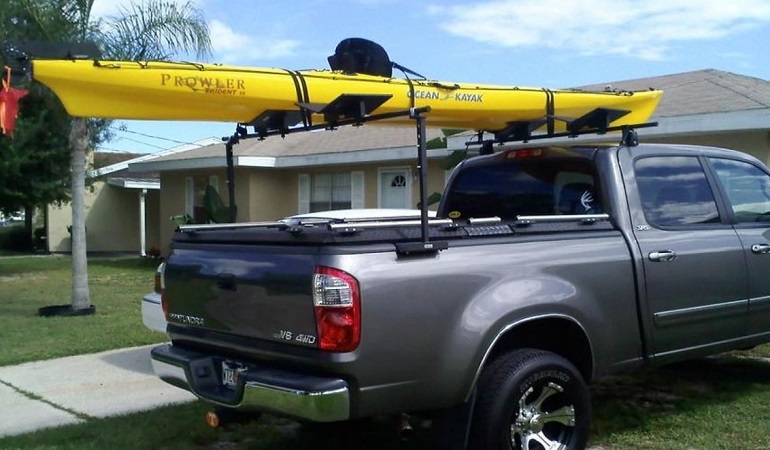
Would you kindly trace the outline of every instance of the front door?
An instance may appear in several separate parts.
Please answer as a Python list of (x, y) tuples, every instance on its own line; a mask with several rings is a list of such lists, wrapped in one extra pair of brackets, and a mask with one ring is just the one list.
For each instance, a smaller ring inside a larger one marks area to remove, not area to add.
[(381, 169), (379, 172), (379, 208), (414, 208), (411, 204), (411, 191), (410, 172), (408, 168), (397, 168), (393, 169)]
[(632, 205), (634, 230), (643, 261), (646, 312), (649, 316), (648, 334), (651, 353), (660, 358), (675, 358), (678, 352), (718, 346), (739, 338), (745, 333), (748, 303), (748, 284), (742, 244), (734, 229), (721, 215), (701, 160), (698, 156), (672, 156), (643, 157), (633, 160), (633, 170), (638, 192), (637, 206)]
[(710, 163), (714, 168), (722, 188), (729, 202), (735, 221), (735, 228), (742, 242), (748, 271), (750, 295), (749, 293), (748, 335), (757, 335), (770, 332), (770, 175), (761, 167), (748, 162), (721, 158), (710, 158)]

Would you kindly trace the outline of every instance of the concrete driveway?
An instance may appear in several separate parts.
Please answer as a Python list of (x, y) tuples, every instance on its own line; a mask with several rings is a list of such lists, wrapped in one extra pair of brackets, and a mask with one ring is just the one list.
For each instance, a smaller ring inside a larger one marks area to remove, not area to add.
[(0, 367), (0, 411), (4, 417), (0, 424), (0, 437), (24, 433), (44, 428), (80, 423), (92, 418), (100, 418), (146, 410), (169, 404), (188, 402), (197, 398), (190, 393), (161, 381), (153, 373), (150, 360), (150, 350), (154, 345), (148, 345), (99, 353)]

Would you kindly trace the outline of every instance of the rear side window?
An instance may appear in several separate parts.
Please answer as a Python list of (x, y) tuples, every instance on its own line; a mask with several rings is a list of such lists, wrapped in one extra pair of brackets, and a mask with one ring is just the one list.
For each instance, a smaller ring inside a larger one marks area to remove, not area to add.
[(711, 158), (710, 161), (728, 198), (737, 221), (741, 223), (754, 222), (770, 222), (770, 176), (762, 170), (751, 164), (741, 161), (716, 158)]
[(597, 180), (590, 160), (568, 159), (561, 160), (550, 158), (548, 159), (523, 159), (507, 161), (495, 160), (487, 165), (466, 168), (460, 172), (449, 188), (444, 209), (446, 215), (453, 219), (488, 217), (496, 216), (505, 219), (514, 219), (518, 216), (538, 215), (591, 214), (603, 213)]
[(720, 222), (718, 211), (714, 196), (708, 183), (704, 170), (696, 157), (670, 157), (650, 157), (637, 160), (634, 166), (636, 179), (645, 217), (650, 224), (664, 227), (716, 223)]

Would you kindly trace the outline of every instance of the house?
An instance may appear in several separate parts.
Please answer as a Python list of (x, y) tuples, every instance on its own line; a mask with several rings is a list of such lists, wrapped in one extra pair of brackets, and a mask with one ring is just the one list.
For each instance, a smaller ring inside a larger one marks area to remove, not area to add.
[[(151, 158), (168, 155), (219, 142), (219, 139), (209, 138), (154, 154), (141, 156), (110, 153), (96, 155), (98, 169), (92, 170), (87, 174), (90, 184), (86, 196), (86, 240), (89, 253), (133, 253), (145, 256), (152, 247), (161, 248), (159, 224), (161, 220), (159, 215), (160, 181), (157, 173), (128, 172), (129, 163), (138, 162)], [(71, 205), (67, 203), (60, 205), (48, 205), (44, 214), (47, 233), (46, 241), (49, 252), (60, 253), (71, 253), (71, 239), (69, 230), (72, 214)]]
[[(335, 130), (290, 134), (284, 137), (273, 136), (264, 140), (247, 139), (234, 146), (234, 188), (238, 222), (270, 220), (294, 214), (327, 209), (391, 207), (415, 207), (419, 199), (416, 157), (416, 134), (414, 128), (366, 124), (361, 127), (343, 127)], [(666, 91), (653, 119), (659, 123), (658, 127), (638, 129), (641, 140), (648, 142), (669, 142), (718, 146), (744, 151), (770, 164), (770, 81), (712, 69), (586, 86), (582, 89), (601, 90), (607, 89), (638, 90), (653, 87)], [(162, 189), (153, 190), (146, 204), (147, 240), (166, 252), (176, 225), (168, 218), (185, 213), (198, 220), (203, 220), (203, 193), (208, 185), (214, 186), (228, 203), (225, 146), (219, 142), (186, 150), (150, 155), (146, 158), (127, 162), (129, 174), (158, 173)], [(470, 132), (446, 138), (440, 129), (428, 129), (428, 139), (432, 144), (428, 153), (428, 193), (441, 192), (448, 173), (442, 162), (455, 150), (465, 150)], [(120, 216), (119, 209), (133, 210), (132, 216), (120, 220), (134, 224), (134, 231), (125, 231), (124, 241), (133, 249), (138, 248), (139, 190), (133, 192), (133, 205), (127, 200), (112, 206), (105, 215), (115, 218)], [(94, 244), (111, 243), (117, 225), (97, 230), (88, 224), (89, 250), (94, 250)], [(574, 141), (619, 141), (617, 134), (585, 136)], [(106, 232), (106, 237), (96, 236)]]
[[(247, 139), (234, 146), (235, 200), (238, 222), (273, 220), (294, 214), (332, 209), (359, 208), (414, 208), (418, 202), (416, 158), (416, 131), (414, 127), (370, 125), (359, 127), (342, 127), (336, 130), (289, 134), (283, 138), (276, 136), (264, 140)], [(229, 203), (226, 186), (226, 162), (224, 144), (214, 145), (129, 164), (129, 170), (159, 172), (161, 178), (160, 207), (163, 218), (187, 213), (197, 221), (204, 220), (203, 197), (206, 186), (211, 184), (219, 191), (225, 202)], [(450, 153), (441, 130), (428, 128), (426, 138), (441, 147), (428, 150), (429, 192), (442, 191), (447, 171), (436, 161)], [(169, 242), (176, 225), (169, 220), (162, 220), (160, 226), (160, 242)]]

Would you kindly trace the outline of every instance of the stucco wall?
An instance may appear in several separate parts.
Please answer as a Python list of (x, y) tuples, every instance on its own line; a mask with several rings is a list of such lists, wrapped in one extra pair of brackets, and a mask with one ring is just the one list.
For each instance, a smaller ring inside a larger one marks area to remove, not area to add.
[(752, 131), (754, 132), (736, 133), (724, 133), (705, 135), (682, 136), (675, 138), (659, 138), (651, 139), (639, 138), (643, 142), (679, 143), (685, 144), (711, 146), (727, 148), (744, 152), (758, 158), (766, 164), (770, 164), (770, 133), (766, 131)]
[[(302, 173), (308, 174), (323, 173), (333, 173), (357, 171), (364, 171), (365, 194), (364, 201), (366, 208), (378, 208), (378, 203), (379, 169), (386, 168), (402, 168), (407, 167), (411, 168), (412, 207), (416, 207), (419, 197), (419, 178), (414, 160), (405, 160), (401, 161), (390, 161), (381, 163), (364, 165), (341, 165), (332, 167), (324, 166), (289, 170), (285, 181), (285, 197), (291, 210), (286, 215), (296, 214), (298, 206), (298, 175)], [(428, 195), (434, 192), (443, 192), (445, 177), (440, 159), (431, 159), (428, 163)]]
[[(236, 204), (238, 208), (237, 222), (268, 221), (298, 213), (298, 175), (302, 173), (317, 173), (363, 171), (365, 175), (365, 208), (376, 208), (378, 204), (378, 168), (412, 166), (412, 174), (416, 174), (413, 161), (393, 161), (382, 164), (325, 166), (297, 169), (255, 168), (236, 168), (235, 173)], [(159, 206), (159, 247), (164, 254), (168, 254), (169, 247), (176, 225), (169, 220), (171, 216), (185, 213), (185, 181), (187, 177), (215, 175), (219, 177), (219, 191), (225, 203), (228, 203), (227, 193), (226, 174), (224, 170), (195, 170), (193, 171), (170, 171), (162, 173)], [(431, 160), (429, 164), (429, 184), (428, 193), (443, 191), (445, 175), (438, 160)], [(419, 183), (416, 175), (412, 180), (412, 202), (414, 207), (419, 199)]]
[(190, 173), (178, 172), (165, 172), (161, 174), (161, 181), (159, 225), (160, 233), (160, 246), (161, 252), (166, 256), (169, 252), (169, 245), (175, 226), (170, 219), (171, 216), (185, 214), (185, 177), (190, 176)]
[[(290, 172), (283, 170), (267, 169), (260, 168), (248, 170), (243, 168), (243, 173), (249, 178), (249, 186), (247, 195), (248, 213), (243, 216), (239, 214), (238, 221), (269, 221), (295, 214), (297, 210), (296, 178), (291, 179)], [(239, 191), (237, 198), (247, 193)]]
[[(171, 216), (185, 214), (185, 178), (190, 177), (197, 177), (202, 176), (207, 179), (212, 176), (217, 176), (219, 193), (225, 204), (229, 203), (226, 180), (226, 171), (222, 169), (204, 169), (200, 170), (180, 171), (169, 171), (161, 173), (161, 184), (158, 219), (159, 239), (159, 247), (164, 255), (169, 254), (169, 245), (177, 225), (171, 221)], [(240, 192), (236, 191), (236, 204), (240, 208), (245, 202), (238, 197)], [(236, 170), (236, 189), (242, 176)]]
[[(109, 185), (103, 181), (98, 181), (93, 184), (93, 188), (87, 191), (85, 200), (86, 220), (86, 240), (88, 252), (129, 252), (139, 254), (141, 249), (139, 220), (140, 220), (139, 200), (140, 190), (123, 188)], [(49, 250), (53, 252), (71, 252), (71, 239), (67, 228), (71, 223), (71, 203), (60, 206), (49, 206), (48, 215), (48, 240)], [(147, 249), (159, 243), (157, 211), (159, 192), (148, 190), (146, 210), (150, 213), (146, 216)]]

